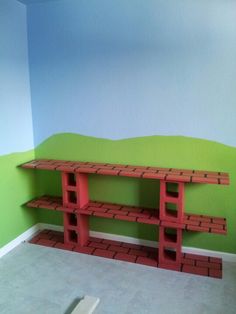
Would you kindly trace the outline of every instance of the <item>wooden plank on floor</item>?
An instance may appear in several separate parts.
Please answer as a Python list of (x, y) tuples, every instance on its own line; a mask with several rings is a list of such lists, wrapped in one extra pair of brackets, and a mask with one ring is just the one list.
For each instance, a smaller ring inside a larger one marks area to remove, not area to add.
[(78, 304), (71, 313), (72, 314), (92, 314), (94, 311), (100, 300), (101, 299), (91, 296), (86, 296), (81, 300), (80, 300)]

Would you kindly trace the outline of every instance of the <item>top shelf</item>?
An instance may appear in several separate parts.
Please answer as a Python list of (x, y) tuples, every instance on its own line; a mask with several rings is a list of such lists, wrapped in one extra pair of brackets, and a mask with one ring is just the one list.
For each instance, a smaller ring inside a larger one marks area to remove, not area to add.
[(204, 171), (157, 167), (133, 166), (127, 165), (103, 163), (89, 162), (80, 162), (60, 160), (44, 159), (38, 159), (22, 164), (21, 167), (26, 168), (33, 169), (52, 170), (66, 172), (93, 174), (97, 174), (117, 176), (121, 176), (141, 178), (165, 180), (174, 182), (195, 183), (201, 183), (225, 185), (229, 185), (229, 176), (226, 172), (222, 172)]

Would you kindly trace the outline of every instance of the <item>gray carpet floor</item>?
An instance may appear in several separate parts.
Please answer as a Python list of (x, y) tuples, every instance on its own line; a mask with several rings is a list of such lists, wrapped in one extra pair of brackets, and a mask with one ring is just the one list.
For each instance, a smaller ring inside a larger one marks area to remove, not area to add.
[(141, 265), (118, 261), (66, 251), (38, 246), (27, 243), (23, 243), (0, 259), (0, 313), (13, 314), (69, 314), (77, 302), (85, 295), (100, 297), (100, 303), (94, 314), (126, 314), (130, 313), (141, 314), (154, 314), (158, 313), (169, 314), (212, 314), (236, 314), (236, 263), (224, 263), (223, 280), (152, 268)]

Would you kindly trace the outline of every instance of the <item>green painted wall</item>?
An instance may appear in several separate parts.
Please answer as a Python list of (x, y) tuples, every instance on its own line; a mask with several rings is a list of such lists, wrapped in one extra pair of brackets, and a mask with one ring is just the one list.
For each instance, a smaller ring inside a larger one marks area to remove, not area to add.
[(37, 223), (38, 219), (37, 214), (34, 210), (28, 209), (22, 205), (28, 200), (36, 195), (35, 182), (35, 176), (33, 171), (26, 171), (16, 166), (34, 158), (34, 150), (21, 153), (16, 153), (8, 155), (0, 156), (0, 171), (1, 175), (0, 186), (0, 196), (1, 200), (0, 205), (0, 248), (12, 240), (32, 226)]
[[(118, 163), (137, 165), (157, 166), (230, 172), (231, 186), (204, 185), (200, 184), (188, 184), (186, 190), (186, 211), (196, 213), (226, 217), (228, 222), (228, 236), (200, 233), (186, 232), (184, 236), (184, 245), (214, 250), (236, 253), (236, 153), (236, 148), (209, 141), (183, 137), (174, 137), (154, 136), (121, 140), (115, 141), (65, 133), (52, 136), (36, 148), (36, 158), (47, 158)], [(94, 200), (102, 200), (118, 203), (153, 207), (157, 206), (159, 197), (159, 184), (154, 180), (90, 175), (90, 198)], [(116, 221), (98, 218), (92, 218), (90, 223), (92, 230), (124, 235), (153, 240), (157, 238), (157, 228), (135, 223)], [(47, 171), (37, 171), (37, 194), (49, 193), (55, 195), (60, 195), (61, 191), (60, 184), (60, 174)], [(62, 214), (39, 209), (39, 222), (62, 224)], [(26, 176), (31, 171), (24, 170)]]

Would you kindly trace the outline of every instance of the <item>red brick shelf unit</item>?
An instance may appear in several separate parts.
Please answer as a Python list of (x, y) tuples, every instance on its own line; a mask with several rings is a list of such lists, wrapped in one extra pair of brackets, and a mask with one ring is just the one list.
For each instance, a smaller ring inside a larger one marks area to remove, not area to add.
[[(223, 235), (226, 234), (226, 219), (185, 213), (185, 183), (203, 183), (223, 185), (229, 185), (229, 177), (227, 173), (223, 172), (218, 172), (180, 169), (155, 167), (136, 166), (101, 163), (40, 159), (42, 160), (34, 160), (21, 165), (23, 168), (59, 171), (62, 173), (62, 197), (43, 196), (27, 203), (27, 207), (44, 208), (64, 212), (64, 246), (75, 246), (80, 248), (80, 251), (89, 251), (88, 247), (89, 239), (89, 217), (94, 216), (140, 223), (159, 226), (159, 247), (154, 264), (163, 268), (200, 274), (205, 275), (209, 275), (209, 267), (205, 264), (205, 269), (201, 271), (201, 260), (192, 264), (183, 265), (182, 240), (184, 230), (214, 233)], [(160, 202), (156, 209), (141, 208), (130, 206), (89, 201), (89, 196), (88, 175), (91, 174), (121, 176), (131, 177), (145, 179), (155, 179), (160, 180)], [(102, 247), (97, 247), (100, 253), (107, 257), (116, 256), (123, 256), (127, 253), (119, 252), (116, 255), (108, 251), (102, 253)], [(129, 260), (135, 262), (138, 258), (128, 256)], [(217, 273), (218, 278), (222, 272), (221, 268)], [(211, 262), (208, 257), (206, 263)], [(42, 245), (43, 240), (39, 241)], [(148, 256), (142, 256), (144, 259)], [(215, 270), (211, 270), (212, 274)]]

